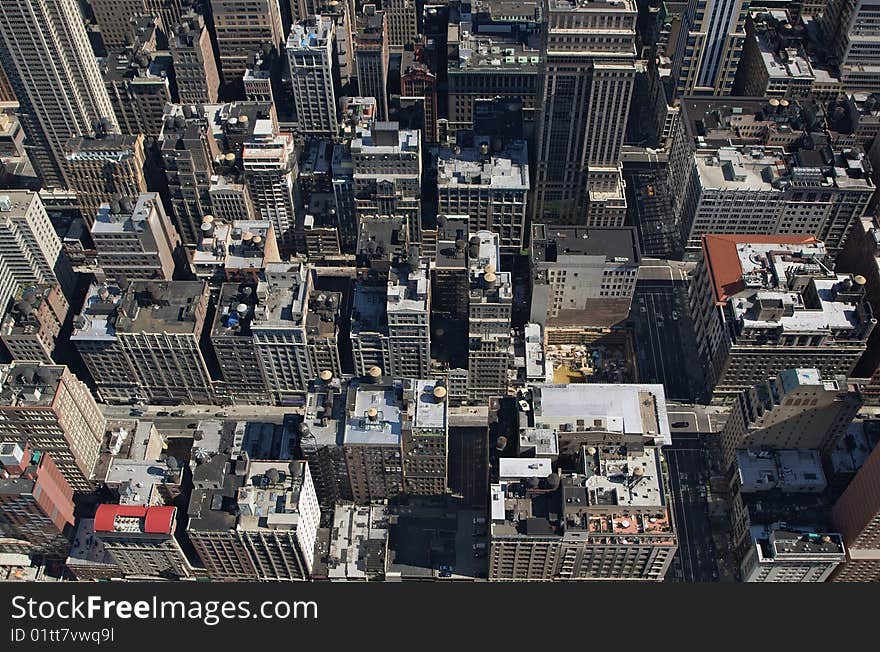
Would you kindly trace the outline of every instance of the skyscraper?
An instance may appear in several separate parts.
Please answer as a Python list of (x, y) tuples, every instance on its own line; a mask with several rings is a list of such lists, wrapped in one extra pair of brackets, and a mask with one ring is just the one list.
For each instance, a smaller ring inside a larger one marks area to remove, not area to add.
[(102, 39), (106, 48), (111, 49), (124, 47), (128, 44), (127, 39), (129, 33), (130, 19), (137, 15), (154, 15), (161, 18), (163, 29), (167, 31), (180, 20), (184, 0), (89, 0), (92, 9), (101, 32)]
[(822, 17), (826, 36), (831, 52), (839, 68), (840, 78), (847, 88), (854, 90), (876, 91), (880, 78), (880, 17), (876, 2), (861, 0), (831, 0), (827, 5)]
[(29, 153), (37, 173), (47, 186), (67, 186), (67, 179), (63, 148), (70, 138), (92, 134), (97, 124), (104, 122), (107, 131), (118, 131), (118, 125), (84, 26), (76, 0), (13, 0), (0, 3), (0, 60), (21, 105), (20, 117), (29, 141)]
[(632, 0), (579, 3), (572, 0), (549, 0), (546, 54), (540, 92), (544, 104), (538, 127), (537, 170), (531, 217), (535, 222), (619, 226), (623, 224), (626, 206), (619, 157), (637, 68), (635, 44), (636, 7)]
[(469, 335), (467, 396), (469, 403), (486, 404), (491, 396), (498, 397), (507, 395), (508, 368), (511, 362), (511, 341), (510, 332), (513, 294), (510, 272), (500, 270), (500, 247), (498, 234), (483, 230), (472, 235), (468, 243), (469, 273)]
[(26, 363), (14, 363), (0, 367), (0, 444), (25, 442), (30, 448), (51, 455), (57, 469), (74, 491), (91, 491), (93, 486), (90, 480), (97, 461), (105, 432), (105, 420), (87, 386), (76, 377), (67, 367)]
[(696, 269), (689, 291), (690, 310), (695, 329), (697, 349), (707, 375), (707, 384), (718, 401), (731, 400), (741, 392), (790, 368), (817, 368), (827, 380), (839, 374), (849, 375), (866, 347), (866, 341), (877, 322), (864, 295), (863, 279), (833, 272), (823, 244), (810, 237), (774, 235), (767, 236), (713, 235), (703, 237), (703, 257)]
[(376, 4), (366, 4), (357, 18), (354, 45), (359, 95), (373, 97), (377, 100), (377, 119), (381, 121), (388, 119), (387, 87), (387, 75), (389, 60), (389, 51), (387, 21), (385, 12), (376, 10)]
[(219, 72), (214, 54), (210, 35), (201, 15), (190, 12), (176, 25), (167, 26), (170, 51), (172, 55), (174, 72), (178, 88), (179, 101), (185, 103), (213, 103), (217, 101), (220, 81)]
[(121, 278), (130, 279), (156, 279), (171, 280), (174, 269), (174, 254), (180, 243), (180, 238), (166, 214), (157, 193), (144, 193), (138, 197), (101, 205), (91, 231), (97, 254), (99, 264), (108, 280), (117, 281)]
[(284, 40), (279, 4), (278, 0), (212, 0), (211, 4), (214, 21), (216, 38), (220, 54), (220, 64), (224, 83), (228, 84), (241, 80), (247, 68), (249, 56), (261, 50), (265, 46), (279, 50)]
[(417, 0), (385, 0), (383, 4), (388, 19), (388, 40), (389, 48), (400, 51), (407, 45), (412, 43), (418, 35), (417, 14)]
[(832, 508), (831, 518), (834, 525), (842, 535), (847, 548), (847, 560), (834, 576), (832, 581), (880, 581), (880, 447), (876, 447)]
[(334, 27), (330, 19), (317, 16), (312, 19), (294, 24), (287, 41), (287, 52), (294, 97), (300, 130), (305, 136), (335, 137), (338, 129), (336, 99), (334, 89), (333, 71)]
[(728, 95), (731, 91), (745, 40), (745, 21), (751, 0), (693, 0), (688, 3), (683, 16), (673, 58), (673, 74), (677, 79), (676, 91), (678, 95), (705, 94)]

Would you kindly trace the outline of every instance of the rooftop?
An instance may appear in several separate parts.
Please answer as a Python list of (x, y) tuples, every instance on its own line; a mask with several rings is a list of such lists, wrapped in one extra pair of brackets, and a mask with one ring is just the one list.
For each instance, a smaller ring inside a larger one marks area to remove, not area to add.
[(764, 236), (713, 236), (704, 236), (704, 255), (710, 270), (717, 304), (729, 302), (734, 316), (746, 328), (781, 328), (785, 331), (803, 332), (832, 331), (858, 331), (870, 321), (870, 314), (863, 311), (864, 293), (855, 276), (831, 273), (823, 244), (810, 237)]
[(29, 407), (33, 406), (48, 407), (53, 404), (57, 388), (66, 369), (64, 366), (32, 364), (20, 362), (14, 362), (7, 365), (0, 365), (0, 407)]
[(671, 444), (671, 435), (667, 416), (664, 388), (658, 384), (544, 384), (531, 384), (531, 396), (530, 425), (539, 428), (551, 428), (559, 432), (605, 432), (625, 434), (640, 434), (665, 445)]
[(291, 28), (287, 41), (287, 49), (291, 50), (311, 48), (325, 47), (328, 40), (332, 38), (333, 23), (331, 19), (318, 16), (307, 21), (296, 22)]
[(373, 386), (366, 384), (349, 386), (347, 402), (349, 406), (343, 440), (345, 445), (375, 445), (398, 446), (401, 439), (402, 418), (397, 384)]
[(387, 301), (386, 314), (392, 314), (410, 312), (424, 312), (428, 310), (428, 296), (430, 285), (427, 261), (424, 265), (420, 264), (416, 269), (412, 269), (408, 266), (402, 266), (392, 269), (388, 279), (386, 294)]
[(145, 506), (105, 504), (100, 504), (97, 509), (94, 522), (95, 532), (100, 533), (105, 532), (139, 534), (173, 534), (176, 511), (176, 507), (170, 506)]
[(415, 380), (412, 384), (412, 388), (414, 399), (412, 403), (412, 424), (413, 428), (425, 430), (446, 430), (447, 424), (447, 403), (445, 394), (437, 398), (434, 392), (446, 388), (438, 385), (437, 381), (429, 380)]
[(598, 445), (580, 448), (579, 469), (551, 472), (551, 460), (539, 458), (503, 458), (499, 460), (498, 482), (490, 486), (490, 500), (493, 536), (530, 536), (593, 537), (615, 544), (637, 543), (641, 537), (650, 536), (656, 545), (674, 545), (675, 540), (665, 492), (659, 449), (651, 446), (630, 451), (624, 446)]
[(437, 162), (438, 187), (442, 189), (459, 187), (482, 186), (501, 191), (516, 190), (529, 190), (528, 158), (525, 141), (514, 141), (508, 144), (506, 148), (492, 151), (491, 139), (478, 137), (474, 147), (453, 149), (445, 147), (439, 151)]
[(240, 514), (238, 524), (238, 530), (255, 530), (264, 528), (277, 529), (295, 529), (299, 520), (299, 498), (307, 468), (307, 463), (302, 461), (289, 462), (283, 461), (251, 461), (247, 471), (247, 482), (237, 491), (237, 503)]
[(152, 213), (156, 208), (159, 197), (158, 193), (142, 193), (133, 204), (128, 200), (123, 201), (120, 205), (112, 205), (104, 202), (99, 208), (91, 229), (93, 236), (109, 234), (139, 233), (148, 228), (146, 224)]
[(753, 540), (758, 549), (761, 561), (777, 561), (781, 562), (806, 561), (842, 561), (846, 559), (845, 547), (840, 534), (819, 532), (806, 530), (791, 530), (770, 525), (754, 525), (750, 529)]
[(586, 227), (562, 225), (551, 225), (535, 224), (532, 228), (532, 259), (538, 263), (557, 263), (562, 265), (575, 256), (592, 256), (601, 257), (604, 262), (625, 262), (635, 266), (641, 261), (635, 227)]
[(207, 300), (206, 284), (199, 281), (132, 281), (125, 292), (115, 285), (92, 284), (88, 292), (82, 310), (74, 320), (74, 330), (70, 340), (114, 340), (119, 333), (163, 333), (182, 334), (191, 333), (196, 335)]
[(822, 492), (826, 486), (825, 476), (818, 451), (807, 450), (784, 449), (773, 451), (738, 450), (736, 454), (738, 472), (742, 491), (748, 493), (767, 491), (778, 489), (784, 492)]
[(385, 568), (389, 534), (387, 507), (380, 505), (365, 506), (350, 504), (339, 504), (334, 509), (328, 564), (328, 574), (331, 579), (363, 580), (381, 573)]

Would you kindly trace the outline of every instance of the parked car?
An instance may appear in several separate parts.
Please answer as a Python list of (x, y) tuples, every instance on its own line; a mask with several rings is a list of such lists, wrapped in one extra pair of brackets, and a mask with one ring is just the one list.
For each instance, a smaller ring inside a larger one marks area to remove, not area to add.
[(187, 426), (188, 429), (194, 429), (198, 427), (198, 424), (194, 422), (195, 423), (189, 423)]
[(170, 413), (170, 416), (175, 417), (179, 417), (184, 416), (185, 412), (182, 410), (178, 410)]
[(676, 428), (684, 428), (689, 426), (690, 424), (686, 421), (679, 421), (671, 423), (671, 427)]

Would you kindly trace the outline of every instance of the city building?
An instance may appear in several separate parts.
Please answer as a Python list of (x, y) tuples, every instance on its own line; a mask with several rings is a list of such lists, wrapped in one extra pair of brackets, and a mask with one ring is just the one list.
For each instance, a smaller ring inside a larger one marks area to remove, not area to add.
[(157, 193), (145, 193), (131, 199), (115, 200), (101, 205), (90, 230), (97, 254), (99, 265), (106, 281), (118, 283), (122, 280), (149, 279), (171, 280), (175, 266), (174, 255), (180, 244), (180, 238), (167, 216)]
[(359, 95), (376, 98), (376, 119), (380, 121), (388, 120), (387, 78), (389, 61), (389, 35), (386, 11), (378, 10), (375, 4), (364, 4), (356, 19), (353, 40)]
[(731, 93), (738, 96), (787, 98), (810, 96), (816, 77), (811, 62), (802, 44), (805, 27), (802, 22), (792, 24), (784, 12), (773, 11), (764, 13), (759, 10), (750, 14), (746, 22), (746, 37)]
[(813, 493), (818, 494), (824, 491), (827, 485), (819, 451), (812, 449), (785, 449), (772, 447), (770, 450), (740, 449), (736, 451), (736, 480), (739, 484), (739, 490), (744, 493), (770, 492), (777, 489), (784, 493)]
[(431, 350), (430, 327), (431, 300), (428, 265), (415, 257), (411, 261), (391, 269), (385, 283), (373, 283), (362, 281), (355, 284), (351, 316), (351, 343), (354, 359), (355, 375), (366, 376), (374, 366), (393, 378), (428, 378)]
[(0, 304), (5, 309), (9, 300), (23, 284), (47, 284), (58, 283), (65, 294), (71, 292), (74, 282), (73, 272), (62, 250), (62, 244), (55, 231), (40, 195), (34, 192), (19, 190), (9, 190), (0, 195)]
[(510, 271), (501, 271), (500, 240), (498, 233), (482, 230), (472, 234), (468, 240), (468, 307), (467, 402), (473, 404), (485, 404), (493, 397), (502, 397), (508, 394), (508, 373), (512, 363), (511, 323), (513, 292)]
[(336, 95), (334, 89), (333, 58), (335, 29), (332, 20), (320, 16), (316, 16), (308, 21), (296, 23), (287, 38), (287, 56), (300, 133), (307, 137), (335, 138), (338, 130)]
[(353, 165), (354, 197), (356, 215), (405, 216), (409, 222), (409, 233), (414, 242), (420, 241), (421, 229), (421, 203), (422, 155), (420, 134), (418, 130), (400, 129), (398, 122), (375, 122), (363, 124), (350, 143), (350, 152)]
[(145, 138), (156, 138), (161, 130), (165, 105), (172, 100), (170, 79), (174, 77), (171, 60), (165, 51), (158, 51), (157, 37), (161, 29), (156, 16), (134, 16), (131, 20), (129, 43), (124, 48), (108, 50), (107, 57), (99, 61), (105, 85), (122, 134), (143, 134)]
[(787, 369), (816, 368), (823, 379), (831, 379), (840, 374), (848, 376), (865, 350), (867, 340), (876, 323), (859, 278), (832, 272), (824, 245), (811, 237), (793, 236), (708, 235), (703, 237), (703, 254), (689, 289), (689, 307), (695, 330), (698, 354), (705, 369), (708, 386), (714, 390), (714, 400), (731, 400), (740, 392), (761, 383)]
[(387, 30), (388, 46), (389, 50), (402, 51), (404, 47), (413, 43), (418, 36), (418, 3), (414, 0), (386, 0), (382, 5), (387, 18)]
[(177, 518), (177, 508), (173, 506), (148, 506), (101, 504), (97, 508), (94, 518), (95, 537), (99, 539), (126, 579), (147, 579), (152, 578), (175, 579), (186, 578), (192, 576), (192, 569), (175, 537)]
[(257, 282), (263, 269), (269, 264), (281, 261), (273, 224), (264, 220), (238, 220), (227, 222), (207, 214), (203, 219), (198, 247), (189, 253), (191, 266), (197, 278), (206, 280), (214, 286), (224, 282)]
[(836, 64), (839, 68), (841, 82), (850, 90), (875, 91), (880, 80), (880, 52), (877, 47), (880, 42), (880, 25), (877, 20), (876, 7), (873, 3), (865, 0), (833, 0), (827, 3), (820, 19), (829, 48)]
[(73, 187), (66, 170), (65, 146), (72, 138), (94, 135), (97, 126), (101, 129), (118, 132), (118, 124), (89, 41), (78, 3), (74, 0), (39, 0), (35, 2), (4, 2), (0, 14), (0, 56), (5, 73), (20, 104), (19, 118), (28, 140), (28, 155), (39, 178), (47, 187)]
[(348, 387), (339, 380), (332, 378), (328, 381), (321, 380), (312, 386), (307, 395), (301, 422), (296, 426), (299, 435), (298, 440), (303, 457), (308, 461), (323, 517), (329, 517), (339, 502), (354, 500), (343, 447), (343, 439), (346, 420)]
[(545, 62), (538, 96), (542, 103), (537, 132), (537, 166), (531, 216), (534, 223), (600, 226), (621, 226), (625, 220), (626, 202), (621, 170), (620, 155), (637, 70), (635, 41), (636, 5), (631, 0), (581, 3), (573, 0), (554, 0), (549, 3)]
[(73, 491), (53, 461), (51, 455), (32, 449), (29, 444), (8, 440), (0, 444), (0, 463), (2, 470), (0, 477), (0, 552), (7, 553), (56, 555), (65, 552), (69, 544), (68, 539), (74, 524)]
[(521, 251), (525, 240), (524, 232), (529, 185), (528, 151), (525, 141), (512, 141), (502, 149), (497, 139), (474, 136), (471, 142), (463, 142), (460, 138), (454, 149), (441, 149), (437, 159), (438, 213), (448, 215), (470, 215), (468, 232), (490, 231), (500, 235), (500, 247), (506, 251)]
[(152, 15), (160, 18), (163, 29), (167, 30), (180, 21), (183, 8), (187, 3), (182, 0), (90, 0), (89, 3), (99, 26), (104, 46), (108, 49), (125, 47), (128, 43), (130, 21), (133, 16), (144, 15)]
[(402, 55), (400, 85), (402, 98), (422, 98), (424, 109), (424, 124), (421, 128), (425, 144), (438, 142), (438, 99), (437, 76), (425, 62), (418, 60), (423, 49), (417, 47), (414, 52), (405, 49)]
[(256, 215), (261, 219), (270, 221), (274, 225), (276, 237), (282, 248), (289, 247), (293, 237), (292, 231), (295, 221), (293, 198), (296, 159), (294, 153), (294, 142), (291, 134), (278, 131), (277, 123), (270, 118), (256, 120), (252, 134), (242, 145), (241, 158), (244, 175)]
[(227, 395), (233, 403), (245, 403), (268, 404), (271, 400), (257, 353), (253, 334), (250, 328), (257, 299), (255, 283), (223, 283), (217, 301), (217, 308), (211, 333), (211, 342), (220, 370), (222, 382), (217, 384), (217, 391), (220, 396)]
[(65, 162), (67, 167), (68, 187), (76, 191), (81, 211), (87, 225), (91, 225), (101, 204), (112, 200), (117, 195), (124, 197), (136, 197), (147, 191), (144, 169), (145, 157), (144, 134), (133, 135), (108, 134), (93, 138), (74, 137), (64, 145)]
[(875, 447), (866, 461), (834, 505), (831, 514), (831, 520), (834, 526), (841, 534), (847, 550), (847, 557), (845, 562), (833, 577), (831, 581), (852, 582), (880, 582), (880, 501), (880, 447)]
[(731, 416), (721, 434), (720, 445), (723, 466), (729, 466), (733, 459), (735, 449), (743, 447), (762, 449), (782, 449), (786, 448), (817, 449), (827, 455), (842, 439), (862, 404), (859, 392), (848, 386), (845, 378), (826, 378), (816, 369), (782, 369), (777, 376), (762, 381), (735, 396)]
[[(522, 102), (523, 120), (529, 127), (528, 132), (533, 133), (542, 104), (540, 80), (543, 65), (547, 58), (542, 42), (548, 19), (540, 2), (512, 2), (508, 0), (478, 0), (471, 3), (469, 12), (462, 4), (456, 21), (455, 12), (450, 12), (448, 25), (444, 26), (446, 43), (447, 111), (449, 130), (473, 128), (476, 103), (487, 98), (501, 98)], [(423, 58), (428, 59), (427, 47), (422, 50)], [(535, 139), (529, 141), (530, 148), (534, 148)]]
[(751, 528), (753, 546), (741, 565), (742, 582), (825, 582), (846, 556), (844, 544), (840, 535), (835, 533), (808, 532), (794, 531), (780, 527), (758, 525)]
[(193, 472), (194, 490), (189, 504), (187, 533), (212, 580), (224, 581), (284, 581), (309, 580), (313, 568), (315, 544), (320, 518), (320, 510), (307, 463), (302, 461), (252, 461), (245, 456), (229, 461), (227, 455), (220, 454), (196, 467)]
[(171, 105), (166, 107), (162, 132), (158, 140), (171, 208), (170, 215), (185, 247), (197, 246), (199, 239), (199, 230), (203, 216), (212, 214), (212, 203), (209, 191), (215, 171), (215, 159), (219, 157), (222, 163), (227, 162), (215, 136), (210, 113), (207, 109), (203, 112), (195, 111), (188, 105)]
[(284, 35), (279, 4), (279, 0), (212, 0), (211, 4), (216, 40), (220, 58), (219, 62), (224, 83), (230, 84), (242, 79), (248, 66), (249, 57), (254, 53), (266, 47), (280, 51), (284, 41)]
[(360, 505), (345, 503), (336, 506), (333, 512), (333, 524), (326, 564), (326, 579), (333, 581), (384, 581), (387, 567), (389, 532), (389, 513), (387, 507), (380, 505)]
[(746, 37), (745, 24), (750, 0), (699, 0), (686, 5), (677, 34), (672, 59), (672, 79), (676, 82), (675, 92), (677, 96), (701, 94), (730, 95)]
[(409, 495), (444, 496), (448, 489), (448, 425), (447, 390), (444, 381), (405, 380), (403, 384), (403, 404), (406, 409), (402, 430), (401, 446), (404, 475), (404, 491)]
[(863, 151), (857, 148), (838, 150), (828, 147), (786, 153), (780, 147), (728, 147), (712, 152), (697, 152), (686, 191), (681, 222), (681, 236), (688, 249), (694, 250), (700, 246), (700, 237), (709, 234), (811, 236), (824, 242), (829, 251), (838, 252), (843, 248), (853, 225), (863, 216), (876, 189), (871, 177), (870, 165)]
[(102, 402), (126, 403), (133, 400), (142, 400), (153, 404), (212, 403), (214, 398), (210, 376), (199, 344), (207, 314), (209, 290), (206, 283), (198, 281), (137, 281), (127, 282), (125, 290), (113, 285), (95, 284), (90, 289), (80, 312), (75, 319), (71, 342), (79, 353), (95, 384)]
[(609, 327), (626, 319), (629, 313), (641, 259), (635, 228), (629, 227), (585, 227), (533, 224), (530, 248), (531, 276), (531, 321), (548, 328), (558, 325), (578, 325), (597, 327)]
[(29, 449), (51, 457), (55, 467), (74, 491), (91, 491), (93, 487), (91, 480), (105, 432), (105, 420), (86, 384), (80, 381), (67, 367), (15, 362), (0, 368), (0, 444), (23, 442)]
[[(848, 272), (865, 279), (866, 297), (875, 313), (880, 307), (880, 267), (877, 260), (880, 255), (880, 241), (878, 237), (876, 217), (864, 217), (852, 230), (845, 247), (835, 262), (836, 271)], [(875, 330), (871, 333), (866, 350), (853, 373), (854, 378), (872, 378), (869, 383), (862, 386), (862, 394), (866, 401), (875, 402), (880, 394), (880, 331)]]
[(178, 92), (179, 101), (184, 104), (212, 104), (217, 102), (220, 83), (219, 72), (212, 45), (210, 34), (201, 15), (191, 11), (175, 23), (167, 26), (169, 45)]
[(263, 371), (266, 387), (277, 405), (303, 405), (309, 381), (326, 372), (337, 378), (342, 375), (338, 344), (338, 324), (341, 295), (337, 292), (323, 292), (315, 289), (313, 275), (301, 262), (273, 263), (266, 266), (265, 280), (257, 285), (256, 294), (258, 300), (250, 326), (258, 361)]
[(490, 486), (491, 526), (489, 548), (489, 580), (494, 581), (637, 580), (662, 582), (678, 547), (659, 448), (652, 446), (635, 448), (597, 441), (590, 445), (582, 445), (574, 467), (553, 471), (548, 458), (499, 458), (498, 477)]
[(54, 364), (53, 357), (56, 343), (69, 310), (69, 305), (58, 283), (44, 285), (22, 285), (13, 297), (12, 303), (0, 326), (0, 337), (13, 359), (19, 361), (32, 361), (50, 365)]
[(382, 371), (376, 366), (375, 371), (366, 377), (370, 379), (362, 384), (349, 386), (346, 401), (346, 417), (343, 434), (343, 449), (353, 498), (356, 503), (365, 504), (392, 498), (404, 492), (404, 472), (401, 451), (401, 442), (403, 426), (402, 393), (402, 381), (382, 377)]

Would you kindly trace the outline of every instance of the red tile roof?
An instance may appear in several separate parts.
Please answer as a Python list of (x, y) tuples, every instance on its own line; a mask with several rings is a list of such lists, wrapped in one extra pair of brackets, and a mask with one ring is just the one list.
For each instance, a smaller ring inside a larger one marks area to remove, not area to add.
[(711, 279), (715, 300), (719, 304), (726, 302), (730, 297), (745, 289), (737, 245), (746, 243), (791, 245), (796, 244), (811, 244), (819, 241), (814, 237), (803, 235), (788, 236), (784, 235), (731, 235), (704, 235), (702, 239), (703, 256)]
[(171, 534), (172, 526), (176, 509), (174, 506), (155, 506), (151, 507), (141, 506), (132, 506), (108, 504), (101, 504), (96, 511), (94, 527), (96, 532), (111, 532), (115, 530), (114, 521), (117, 516), (137, 518), (144, 518), (144, 533), (160, 533)]

